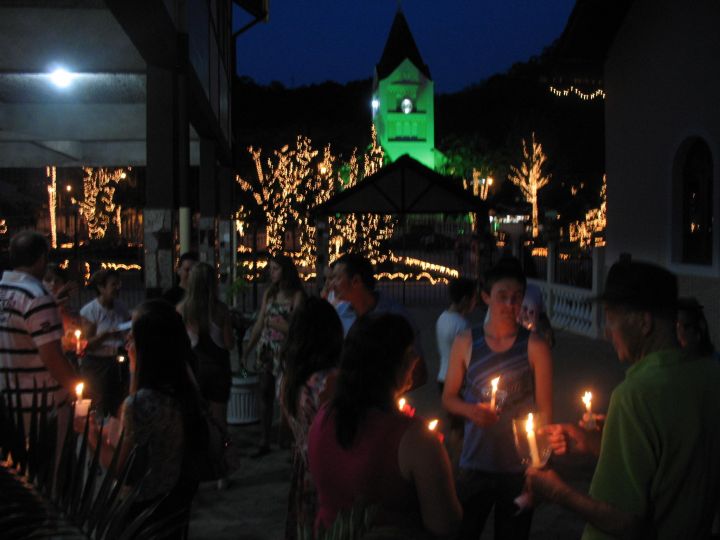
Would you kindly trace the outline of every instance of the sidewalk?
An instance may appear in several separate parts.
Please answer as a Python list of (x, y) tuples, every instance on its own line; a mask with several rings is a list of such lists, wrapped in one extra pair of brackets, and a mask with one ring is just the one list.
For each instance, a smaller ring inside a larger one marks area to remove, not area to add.
[[(216, 491), (212, 485), (202, 486), (194, 504), (190, 532), (190, 539), (276, 540), (283, 538), (290, 474), (290, 451), (275, 448), (272, 453), (256, 461), (248, 457), (255, 449), (255, 443), (259, 438), (259, 425), (232, 428), (234, 447), (232, 460), (238, 469), (231, 475), (231, 484), (226, 491)], [(581, 394), (588, 389), (593, 390), (595, 410), (605, 411), (612, 388), (623, 378), (623, 370), (608, 343), (561, 332), (557, 333), (557, 344), (554, 350), (554, 404), (556, 421), (577, 421), (582, 413)], [(434, 322), (442, 309), (412, 310), (422, 331), (423, 344), (431, 377), (431, 381), (408, 397), (422, 416), (443, 418), (437, 386), (434, 382), (437, 365), (434, 341)], [(580, 536), (584, 523), (576, 517), (555, 506), (542, 506), (535, 511), (531, 539), (574, 539)], [(554, 460), (554, 466), (561, 476), (580, 489), (587, 491), (594, 464), (585, 460), (570, 460)], [(490, 521), (482, 539), (492, 538)]]

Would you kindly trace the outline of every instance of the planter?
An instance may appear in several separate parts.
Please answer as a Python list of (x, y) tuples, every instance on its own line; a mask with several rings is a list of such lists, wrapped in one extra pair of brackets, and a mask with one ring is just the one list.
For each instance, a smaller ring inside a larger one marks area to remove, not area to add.
[(228, 404), (227, 423), (233, 425), (239, 425), (253, 423), (259, 421), (259, 416), (257, 398), (257, 389), (259, 382), (259, 378), (254, 375), (246, 377), (233, 377), (230, 398)]

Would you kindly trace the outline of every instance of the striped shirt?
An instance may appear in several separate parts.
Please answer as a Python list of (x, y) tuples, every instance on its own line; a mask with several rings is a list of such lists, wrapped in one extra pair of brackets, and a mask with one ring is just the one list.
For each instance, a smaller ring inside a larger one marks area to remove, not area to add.
[[(63, 389), (46, 369), (39, 352), (39, 347), (62, 338), (63, 330), (61, 315), (52, 295), (46, 291), (40, 280), (25, 272), (5, 271), (0, 282), (0, 389), (7, 393), (8, 389), (19, 390), (22, 397), (22, 407), (29, 408), (32, 404), (33, 385), (40, 389), (44, 387), (49, 391), (55, 393)], [(52, 403), (53, 394), (48, 399)]]

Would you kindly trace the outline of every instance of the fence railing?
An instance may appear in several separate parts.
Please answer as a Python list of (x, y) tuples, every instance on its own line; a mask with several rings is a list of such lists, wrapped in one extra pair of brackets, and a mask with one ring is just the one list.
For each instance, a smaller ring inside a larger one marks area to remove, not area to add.
[[(604, 248), (594, 248), (592, 262), (592, 288), (588, 288), (572, 286), (556, 283), (550, 278), (545, 280), (529, 279), (528, 282), (538, 286), (542, 292), (546, 311), (553, 327), (594, 338), (601, 338), (603, 331), (600, 304), (591, 300), (600, 294), (603, 281), (604, 263)], [(548, 276), (553, 276), (552, 259), (548, 259)]]

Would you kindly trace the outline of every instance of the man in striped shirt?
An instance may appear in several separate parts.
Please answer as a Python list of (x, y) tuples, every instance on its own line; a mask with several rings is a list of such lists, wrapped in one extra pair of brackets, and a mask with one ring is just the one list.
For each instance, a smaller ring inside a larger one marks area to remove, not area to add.
[(49, 391), (48, 403), (62, 404), (78, 380), (75, 370), (64, 355), (61, 346), (63, 331), (61, 316), (54, 298), (44, 287), (41, 281), (47, 267), (49, 247), (46, 239), (34, 231), (23, 231), (14, 236), (10, 243), (10, 264), (13, 270), (4, 272), (0, 284), (0, 387), (5, 395), (10, 390), (19, 390), (23, 407), (27, 413), (32, 404), (33, 387)]

